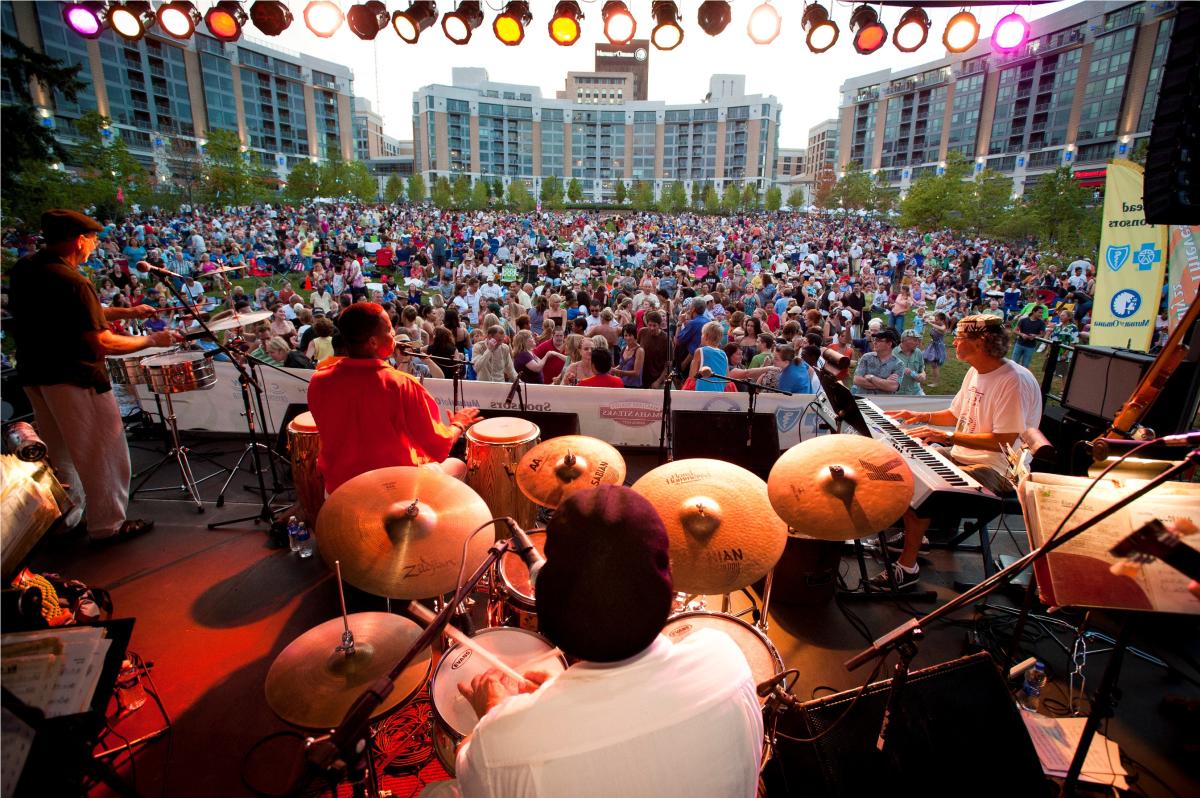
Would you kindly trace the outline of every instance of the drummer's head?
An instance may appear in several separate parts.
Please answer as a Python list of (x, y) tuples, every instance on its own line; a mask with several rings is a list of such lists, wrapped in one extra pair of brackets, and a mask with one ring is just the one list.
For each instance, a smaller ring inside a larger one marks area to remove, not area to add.
[(647, 499), (623, 486), (607, 485), (574, 493), (559, 506), (547, 528), (546, 562), (536, 582), (539, 631), (570, 656), (593, 662), (617, 662), (638, 654), (653, 642), (667, 620), (671, 605), (673, 588), (669, 567), (667, 534), (659, 515)]
[(349, 356), (353, 358), (376, 358), (385, 359), (391, 355), (394, 348), (393, 327), (389, 316), (380, 304), (369, 302), (358, 302), (345, 309), (338, 317), (338, 330), (346, 345)]

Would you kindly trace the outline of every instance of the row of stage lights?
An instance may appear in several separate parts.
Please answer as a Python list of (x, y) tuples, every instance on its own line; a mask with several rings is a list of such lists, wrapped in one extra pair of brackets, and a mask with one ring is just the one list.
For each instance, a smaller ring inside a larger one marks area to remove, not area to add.
[[(169, 0), (155, 8), (147, 1), (80, 0), (63, 5), (63, 18), (71, 29), (83, 37), (95, 39), (108, 27), (128, 41), (139, 41), (155, 24), (169, 36), (181, 41), (191, 37), (202, 19), (212, 37), (227, 42), (239, 40), (248, 21), (264, 34), (277, 37), (293, 23), (293, 15), (283, 0), (255, 0), (247, 12), (240, 1), (218, 0), (203, 16), (191, 0)], [(310, 0), (303, 10), (304, 23), (317, 37), (330, 38), (344, 22), (359, 39), (371, 40), (390, 24), (402, 40), (413, 45), (438, 19), (437, 4), (429, 0), (412, 1), (405, 10), (389, 13), (382, 0), (356, 3), (345, 14), (334, 0)], [(849, 21), (853, 46), (859, 54), (871, 54), (887, 44), (888, 31), (876, 10), (865, 3), (853, 9)], [(823, 54), (838, 42), (840, 31), (828, 9), (816, 2), (806, 5), (801, 23), (809, 50)], [(454, 44), (467, 44), (484, 19), (480, 0), (463, 0), (441, 18), (442, 31)], [(651, 11), (654, 21), (650, 40), (659, 50), (673, 50), (685, 36), (676, 2), (654, 0)], [(520, 45), (533, 18), (527, 1), (510, 0), (492, 22), (493, 33), (503, 45)], [(924, 45), (930, 33), (930, 18), (920, 6), (913, 6), (902, 14), (891, 36), (894, 46), (902, 52), (914, 52)], [(548, 24), (549, 37), (558, 45), (571, 46), (581, 37), (583, 15), (578, 0), (561, 0)], [(606, 0), (601, 11), (605, 38), (614, 45), (627, 45), (636, 35), (637, 22), (624, 1)], [(947, 51), (958, 54), (971, 48), (979, 40), (980, 26), (973, 13), (964, 9), (949, 19), (942, 38)], [(999, 20), (990, 39), (994, 50), (1012, 53), (1030, 38), (1030, 24), (1015, 11)], [(767, 45), (779, 35), (783, 23), (780, 12), (768, 0), (753, 9), (746, 30), (753, 42)], [(732, 19), (729, 1), (707, 0), (699, 5), (698, 26), (711, 37), (722, 33)]]

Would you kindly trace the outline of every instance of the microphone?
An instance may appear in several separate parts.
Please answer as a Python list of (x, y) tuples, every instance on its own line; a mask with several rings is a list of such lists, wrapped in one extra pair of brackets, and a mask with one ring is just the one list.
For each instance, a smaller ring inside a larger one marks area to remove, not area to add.
[(709, 378), (713, 376), (713, 371), (711, 367), (705, 366), (701, 366), (697, 372), (697, 378)]
[(759, 683), (756, 687), (756, 693), (761, 698), (766, 698), (778, 688), (789, 677), (790, 673), (786, 671)]
[(1192, 431), (1190, 432), (1163, 436), (1149, 441), (1144, 440), (1113, 438), (1098, 438), (1092, 441), (1093, 453), (1093, 459), (1097, 461), (1106, 459), (1111, 451), (1124, 451), (1149, 442), (1156, 446), (1177, 447), (1185, 447), (1200, 445), (1200, 431)]
[(536, 581), (541, 569), (546, 564), (546, 559), (533, 543), (526, 532), (513, 518), (505, 516), (501, 519), (509, 528), (513, 543), (512, 550), (519, 555), (529, 571), (531, 585), (536, 588)]
[(182, 279), (182, 276), (163, 267), (153, 265), (145, 261), (140, 261), (136, 264), (145, 271), (163, 276)]

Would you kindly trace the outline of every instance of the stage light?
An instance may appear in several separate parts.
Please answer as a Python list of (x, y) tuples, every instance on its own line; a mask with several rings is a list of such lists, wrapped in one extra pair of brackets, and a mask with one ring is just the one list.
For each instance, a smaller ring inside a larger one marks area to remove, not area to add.
[(684, 35), (680, 22), (680, 17), (677, 4), (668, 0), (656, 0), (652, 5), (652, 15), (655, 20), (655, 25), (652, 31), (651, 40), (655, 47), (661, 50), (672, 50), (682, 42)]
[(317, 36), (321, 38), (329, 38), (339, 29), (344, 20), (344, 15), (339, 6), (330, 0), (312, 0), (305, 8), (303, 14), (306, 26)]
[(190, 0), (174, 0), (159, 7), (157, 14), (157, 22), (159, 27), (170, 36), (178, 40), (186, 40), (190, 38), (201, 21), (201, 14)]
[(805, 8), (802, 19), (802, 28), (806, 34), (806, 44), (812, 53), (822, 53), (830, 49), (837, 42), (839, 35), (839, 27), (830, 19), (828, 10), (819, 4), (814, 3)]
[(779, 35), (781, 28), (781, 18), (777, 10), (768, 2), (764, 2), (751, 12), (747, 27), (747, 32), (750, 38), (757, 44), (769, 44)]
[(948, 21), (943, 37), (943, 43), (948, 51), (954, 53), (961, 53), (971, 48), (977, 43), (980, 32), (980, 27), (973, 13), (965, 9), (956, 14)]
[(893, 33), (893, 45), (902, 52), (914, 52), (924, 45), (929, 34), (930, 21), (926, 12), (919, 7), (914, 6), (906, 11), (901, 17)]
[(705, 0), (700, 6), (698, 12), (698, 23), (700, 28), (710, 36), (716, 36), (723, 32), (731, 20), (730, 4), (725, 0)]
[(256, 28), (265, 35), (272, 36), (277, 36), (290, 27), (293, 21), (293, 16), (286, 3), (281, 0), (257, 0), (250, 8), (250, 18)]
[(1011, 53), (1023, 46), (1029, 38), (1031, 32), (1029, 23), (1020, 15), (1014, 12), (1000, 19), (993, 32), (991, 42), (993, 49), (1002, 53)]
[(850, 20), (850, 28), (853, 38), (854, 47), (859, 54), (869, 54), (874, 52), (885, 44), (888, 38), (886, 28), (879, 20), (877, 12), (869, 6), (864, 4), (855, 9), (852, 13)]
[(363, 40), (374, 40), (379, 32), (389, 24), (390, 15), (384, 3), (379, 0), (368, 0), (366, 2), (353, 5), (346, 14), (346, 23), (354, 35)]
[(456, 44), (463, 45), (468, 43), (473, 35), (473, 31), (481, 25), (483, 20), (483, 14), (479, 0), (462, 0), (454, 11), (446, 13), (443, 17), (441, 24), (443, 32), (447, 38)]
[(636, 21), (623, 0), (607, 0), (602, 8), (602, 14), (604, 35), (611, 44), (619, 46), (626, 45), (633, 39), (636, 32)]
[(67, 3), (62, 9), (62, 15), (65, 23), (77, 34), (89, 39), (98, 39), (108, 23), (109, 5), (104, 2), (93, 1)]
[(408, 44), (416, 44), (422, 32), (432, 26), (437, 20), (437, 14), (436, 3), (428, 0), (419, 0), (410, 3), (407, 9), (395, 12), (392, 16), (392, 26), (399, 37)]
[(556, 43), (563, 46), (573, 45), (579, 38), (581, 33), (581, 21), (584, 17), (576, 0), (562, 0), (555, 8), (554, 15), (548, 24), (549, 37)]
[(233, 0), (222, 0), (211, 7), (205, 15), (205, 24), (211, 34), (218, 40), (228, 42), (236, 41), (241, 36), (242, 28), (249, 18), (240, 3)]
[(112, 7), (109, 16), (109, 23), (111, 28), (126, 41), (135, 42), (143, 38), (146, 32), (154, 25), (155, 15), (148, 1), (133, 0), (129, 2), (121, 3)]
[(494, 19), (493, 26), (494, 35), (502, 43), (508, 46), (515, 46), (520, 44), (525, 36), (525, 30), (532, 20), (528, 2), (524, 0), (510, 0), (504, 7), (503, 11)]

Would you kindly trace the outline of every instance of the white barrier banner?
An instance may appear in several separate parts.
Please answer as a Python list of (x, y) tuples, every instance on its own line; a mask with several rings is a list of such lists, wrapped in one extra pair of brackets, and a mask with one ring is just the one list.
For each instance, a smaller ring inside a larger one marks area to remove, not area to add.
[[(655, 447), (659, 443), (662, 391), (618, 388), (586, 388), (535, 384), (523, 387), (526, 410), (578, 414), (581, 434), (601, 439), (620, 447)], [(246, 432), (241, 388), (236, 369), (227, 362), (215, 361), (217, 383), (211, 390), (187, 392), (171, 396), (180, 428), (225, 433)], [(257, 368), (255, 372), (263, 387), (268, 416), (259, 426), (273, 436), (289, 404), (306, 404), (307, 383), (293, 376), (309, 379), (312, 370)], [(813, 395), (787, 396), (765, 393), (757, 397), (756, 412), (774, 414), (782, 449), (815, 435), (817, 416), (806, 409)], [(671, 393), (672, 410), (747, 413), (748, 395), (744, 393), (677, 391)], [(511, 384), (461, 381), (462, 400), (466, 406), (489, 409), (505, 408)], [(874, 396), (871, 400), (882, 409), (905, 408), (926, 412), (949, 408), (951, 395), (931, 396)], [(444, 379), (427, 379), (423, 383), (446, 413), (452, 406), (452, 381)], [(137, 390), (145, 408), (153, 406), (153, 395), (140, 385)]]

